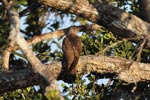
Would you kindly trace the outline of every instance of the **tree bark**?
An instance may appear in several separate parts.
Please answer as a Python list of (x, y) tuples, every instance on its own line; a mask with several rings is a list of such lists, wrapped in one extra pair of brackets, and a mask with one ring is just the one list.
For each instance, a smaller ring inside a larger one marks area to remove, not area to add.
[[(39, 2), (45, 5), (47, 5), (51, 7), (65, 12), (69, 12), (75, 14), (80, 17), (84, 17), (86, 19), (103, 26), (115, 34), (118, 34), (119, 36), (128, 37), (132, 37), (136, 36), (147, 35), (149, 38), (150, 37), (148, 33), (150, 33), (150, 27), (149, 23), (146, 22), (142, 20), (136, 16), (128, 13), (121, 9), (104, 4), (103, 2), (94, 4), (89, 4), (88, 0), (77, 0), (76, 2), (73, 0), (52, 0), (38, 0)], [(85, 2), (84, 4), (82, 3)]]
[(1, 90), (0, 88), (0, 94), (4, 93), (5, 92), (12, 91), (17, 89), (21, 89), (29, 86), (38, 85), (43, 85), (41, 84), (45, 81), (46, 82), (43, 77), (38, 74), (34, 73), (32, 73), (34, 72), (28, 69), (24, 69), (26, 70), (23, 70), (11, 72), (0, 73), (0, 77), (1, 75), (0, 80), (1, 84), (0, 86)]
[[(150, 81), (150, 68), (149, 70), (150, 64), (147, 64), (136, 62), (129, 60), (121, 58), (114, 57), (98, 56), (90, 55), (86, 55), (88, 56), (84, 56), (80, 57), (79, 62), (77, 66), (77, 74), (84, 74), (92, 72), (94, 72), (102, 74), (106, 74), (111, 73), (109, 74), (114, 74), (118, 75), (118, 79), (119, 79), (125, 82), (132, 83), (141, 82)], [(44, 78), (38, 74), (37, 74), (30, 70), (19, 70), (21, 71), (17, 71), (6, 73), (0, 73), (0, 81), (1, 83), (0, 88), (0, 93), (6, 92), (7, 91), (14, 90), (19, 88), (23, 88), (28, 86), (37, 85), (37, 84), (39, 85), (43, 83), (44, 82)], [(60, 61), (56, 61), (46, 65), (46, 66), (43, 71), (47, 76), (48, 77), (52, 75), (58, 80), (64, 80), (64, 74)], [(51, 79), (50, 79), (48, 80), (53, 80)]]

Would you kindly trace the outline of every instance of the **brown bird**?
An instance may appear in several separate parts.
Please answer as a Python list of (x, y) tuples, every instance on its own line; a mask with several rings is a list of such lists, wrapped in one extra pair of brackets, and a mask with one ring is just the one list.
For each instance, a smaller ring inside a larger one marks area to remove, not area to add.
[(81, 51), (82, 51), (82, 42), (78, 36), (79, 35), (77, 35), (80, 30), (80, 28), (76, 27), (72, 26), (74, 27), (69, 28), (67, 32), (66, 33), (66, 37), (64, 38), (62, 47), (63, 53), (63, 58), (62, 62), (63, 66), (64, 67), (66, 72), (67, 72), (67, 74), (75, 75), (76, 73), (76, 66), (77, 66)]

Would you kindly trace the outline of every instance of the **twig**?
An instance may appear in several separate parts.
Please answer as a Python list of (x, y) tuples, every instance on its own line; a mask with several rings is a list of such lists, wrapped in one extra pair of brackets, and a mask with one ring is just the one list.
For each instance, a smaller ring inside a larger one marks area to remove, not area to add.
[(8, 50), (10, 48), (5, 49), (3, 52), (2, 65), (2, 70), (4, 71), (8, 71), (9, 69), (9, 63), (10, 51)]
[(109, 87), (113, 80), (110, 78), (107, 82), (105, 86), (107, 89)]
[(123, 40), (116, 42), (111, 45), (108, 46), (98, 53), (97, 56), (102, 55), (104, 55), (106, 51), (107, 51), (111, 48), (114, 47), (119, 44), (125, 41)]
[(10, 8), (9, 4), (7, 0), (2, 0), (2, 3), (6, 6), (4, 7), (8, 10)]
[(144, 38), (142, 43), (139, 48), (139, 50), (137, 54), (137, 59), (135, 60), (139, 62), (140, 60), (141, 62), (141, 57), (142, 51), (147, 39), (145, 38)]
[(104, 55), (106, 51), (107, 51), (111, 48), (116, 46), (121, 43), (125, 41), (136, 40), (140, 38), (138, 37), (134, 38), (130, 38), (121, 40), (114, 43), (108, 46), (101, 51), (96, 54), (97, 56), (102, 55)]

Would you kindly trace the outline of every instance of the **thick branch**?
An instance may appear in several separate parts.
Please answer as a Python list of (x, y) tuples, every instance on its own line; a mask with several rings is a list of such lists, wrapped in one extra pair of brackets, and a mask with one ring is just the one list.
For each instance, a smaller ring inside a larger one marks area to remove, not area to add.
[(150, 25), (147, 23), (143, 21), (139, 18), (131, 14), (127, 13), (124, 11), (118, 8), (109, 6), (102, 3), (97, 3), (92, 5), (88, 3), (88, 0), (84, 0), (85, 3), (83, 5), (83, 0), (77, 0), (76, 2), (73, 0), (38, 0), (41, 3), (45, 5), (47, 5), (54, 8), (64, 11), (68, 11), (68, 12), (76, 14), (78, 16), (86, 18), (86, 19), (96, 23), (105, 27), (109, 30), (122, 36), (127, 37), (132, 37), (138, 35), (147, 35), (150, 31)]
[[(137, 62), (134, 61), (121, 58), (114, 57), (98, 56), (88, 55), (90, 56), (84, 56), (80, 57), (79, 63), (78, 64), (77, 73), (79, 74), (83, 74), (91, 72), (96, 72), (101, 74), (112, 73), (113, 73), (119, 76), (119, 79), (126, 82), (131, 83), (143, 81), (150, 80), (150, 68), (149, 70), (150, 64), (146, 64)], [(59, 78), (61, 79), (62, 78), (58, 75), (64, 75), (59, 73), (63, 72), (63, 70), (61, 68), (61, 62), (54, 62), (46, 66), (44, 70), (43, 70), (46, 74), (47, 75), (51, 75), (48, 73), (53, 73), (54, 77)]]
[(1, 82), (0, 86), (1, 90), (0, 88), (0, 94), (4, 93), (5, 92), (12, 91), (14, 90), (23, 88), (34, 85), (39, 85), (43, 84), (44, 78), (42, 77), (38, 74), (33, 73), (33, 71), (29, 70), (19, 70), (21, 71), (17, 71), (8, 73), (0, 73), (0, 82)]
[[(100, 56), (95, 56), (89, 55), (87, 56), (82, 56), (79, 61), (77, 70), (77, 74), (83, 74), (87, 73), (94, 72), (102, 74), (112, 73), (118, 75), (118, 78), (123, 81), (130, 83), (149, 81), (150, 81), (150, 68), (149, 70), (150, 64), (146, 64), (137, 62), (134, 62), (130, 60), (119, 58)], [(16, 72), (5, 74), (7, 73), (1, 73), (0, 76), (1, 85), (0, 86), (1, 90), (0, 93), (7, 91), (13, 90), (18, 88), (22, 88), (35, 84), (40, 84), (42, 79), (43, 80), (45, 79), (43, 78), (37, 74), (33, 73), (33, 71), (27, 70), (23, 70), (21, 71), (14, 71)], [(53, 80), (50, 76), (52, 75), (59, 80), (63, 80), (64, 79), (63, 74), (64, 76), (63, 70), (61, 66), (61, 62), (59, 61), (56, 62), (56, 61), (46, 65), (46, 66), (43, 71), (43, 73), (45, 73), (49, 79), (49, 80)]]
[[(69, 11), (70, 13), (74, 13), (79, 16), (81, 16), (87, 19), (102, 25), (107, 28), (111, 31), (115, 33), (117, 33), (123, 36), (130, 37), (137, 35), (141, 35), (148, 34), (150, 30), (149, 29), (149, 24), (143, 21), (137, 17), (133, 15), (127, 13), (120, 9), (108, 6), (109, 5), (96, 4), (93, 6), (86, 1), (88, 0), (78, 0), (74, 2), (76, 0), (38, 0), (42, 3), (58, 9), (61, 10), (65, 11)], [(80, 62), (79, 61), (77, 72), (78, 70), (78, 74), (93, 72), (93, 71), (99, 73), (103, 74), (108, 73), (113, 73), (117, 74), (119, 79), (127, 82), (132, 83), (142, 81), (150, 80), (150, 74), (149, 69), (150, 65), (131, 61), (124, 59), (114, 58), (110, 58), (102, 56), (83, 56), (85, 57), (81, 57)], [(52, 78), (57, 78), (61, 79), (64, 78), (59, 76), (63, 70), (61, 70), (61, 63), (59, 62), (55, 62), (50, 64), (43, 68), (42, 64), (38, 64), (42, 66), (38, 66), (43, 69), (38, 72), (45, 74), (49, 81), (53, 80), (56, 81)], [(22, 49), (30, 61), (35, 61), (30, 54), (32, 54), (32, 51), (28, 50), (28, 44), (24, 41), (17, 45), (22, 48)], [(8, 77), (11, 83), (12, 79), (17, 80), (17, 82), (23, 82), (24, 79), (20, 80), (19, 78), (18, 79), (14, 78), (9, 78), (9, 77), (13, 77), (16, 75), (18, 77), (22, 74), (25, 79), (34, 76), (30, 74), (31, 76), (24, 76), (26, 74), (21, 73), (15, 73), (14, 75), (7, 77), (9, 76), (2, 74), (1, 76), (5, 75), (3, 76), (6, 80)], [(18, 16), (14, 15), (17, 20), (19, 20)], [(15, 41), (18, 43), (23, 40), (17, 40)], [(17, 38), (17, 39), (21, 37), (17, 34), (16, 33)], [(8, 82), (5, 87), (9, 87), (9, 86)], [(19, 29), (15, 32), (19, 34)], [(36, 62), (31, 65), (36, 66)], [(16, 19), (14, 19), (14, 22), (17, 22)], [(20, 44), (26, 44), (26, 46), (22, 45)], [(3, 81), (2, 81), (2, 83), (7, 83)], [(2, 84), (1, 86), (0, 84), (1, 88), (3, 88)], [(5, 80), (3, 79), (0, 78), (0, 80)], [(27, 73), (29, 72), (24, 72)]]
[[(42, 70), (44, 69), (44, 64), (42, 64), (40, 60), (34, 55), (31, 48), (30, 49), (27, 42), (20, 34), (20, 22), (19, 15), (15, 9), (14, 8), (15, 2), (12, 1), (12, 4), (14, 5), (7, 5), (11, 7), (8, 10), (9, 17), (10, 23), (10, 28), (11, 26), (9, 37), (12, 41), (11, 41), (14, 47), (14, 44), (18, 44), (19, 48), (21, 48), (21, 49), (27, 58), (30, 63), (31, 63), (32, 67), (33, 70), (41, 75), (48, 81), (50, 85), (47, 88), (49, 87), (49, 89), (58, 91), (58, 87), (56, 83), (56, 79), (54, 79), (52, 74), (47, 77), (46, 76), (43, 72)], [(59, 95), (59, 96), (61, 100), (63, 100), (63, 97)], [(46, 94), (49, 91), (51, 90), (46, 90)], [(8, 64), (6, 67), (7, 69)], [(9, 56), (4, 56), (7, 57)], [(50, 77), (50, 81), (49, 79)], [(59, 94), (59, 92), (57, 93)]]

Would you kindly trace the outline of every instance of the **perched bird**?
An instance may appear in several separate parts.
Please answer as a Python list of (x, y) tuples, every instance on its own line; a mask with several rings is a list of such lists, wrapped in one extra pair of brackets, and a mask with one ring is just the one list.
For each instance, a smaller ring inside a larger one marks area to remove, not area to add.
[(63, 52), (63, 58), (62, 63), (64, 68), (67, 73), (67, 74), (74, 75), (76, 74), (76, 69), (80, 55), (80, 54), (82, 50), (82, 42), (80, 38), (79, 36), (78, 38), (78, 33), (80, 30), (80, 28), (74, 26), (70, 28), (69, 28), (67, 32), (65, 33), (66, 35), (65, 39), (64, 37), (62, 48)]

